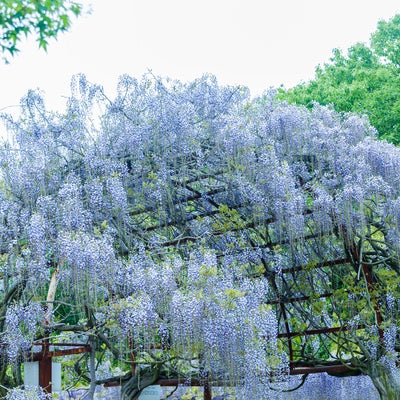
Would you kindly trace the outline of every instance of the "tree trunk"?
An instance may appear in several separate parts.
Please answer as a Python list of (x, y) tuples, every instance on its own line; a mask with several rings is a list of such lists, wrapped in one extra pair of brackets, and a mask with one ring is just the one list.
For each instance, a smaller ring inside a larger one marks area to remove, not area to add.
[(96, 361), (95, 357), (96, 353), (96, 343), (95, 339), (93, 335), (90, 335), (89, 339), (89, 343), (91, 347), (89, 362), (90, 382), (90, 386), (89, 391), (87, 396), (88, 400), (93, 400), (94, 398), (96, 387)]
[(6, 386), (9, 383), (7, 382), (6, 381), (6, 373), (7, 365), (1, 363), (0, 368), (0, 396), (1, 398), (5, 397), (7, 393)]
[(374, 365), (369, 371), (368, 373), (375, 387), (379, 393), (381, 400), (400, 400), (400, 379), (393, 374), (393, 373), (381, 366)]
[(121, 392), (121, 399), (126, 400), (135, 400), (139, 397), (141, 390), (157, 381), (159, 377), (159, 371), (157, 368), (153, 368), (149, 367), (144, 370), (137, 371), (136, 375), (131, 377), (127, 382), (122, 385)]

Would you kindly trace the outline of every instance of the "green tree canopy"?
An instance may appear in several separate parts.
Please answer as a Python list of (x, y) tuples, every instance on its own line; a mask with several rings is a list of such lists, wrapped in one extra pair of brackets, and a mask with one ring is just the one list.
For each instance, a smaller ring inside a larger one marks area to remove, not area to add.
[(311, 107), (315, 101), (323, 105), (334, 104), (336, 111), (355, 112), (367, 115), (372, 123), (377, 129), (380, 137), (384, 138), (396, 144), (400, 144), (400, 69), (400, 48), (398, 44), (400, 40), (400, 14), (387, 22), (383, 21), (379, 22), (377, 31), (371, 35), (371, 41), (370, 46), (362, 43), (358, 43), (349, 48), (346, 55), (341, 51), (335, 48), (329, 62), (317, 67), (315, 78), (309, 82), (300, 84), (289, 90), (280, 90), (279, 97), (286, 100)]
[(395, 16), (394, 15), (393, 19), (387, 22), (385, 21), (380, 21), (378, 24), (378, 28), (376, 32), (372, 35), (371, 40), (371, 45), (378, 56), (384, 57), (386, 61), (393, 64), (398, 67), (400, 67), (400, 14), (399, 14)]
[(3, 54), (8, 54), (12, 56), (19, 51), (18, 45), (22, 38), (31, 35), (35, 36), (39, 44), (39, 47), (46, 50), (49, 39), (57, 37), (59, 33), (68, 30), (71, 24), (72, 17), (80, 15), (82, 8), (82, 4), (69, 0), (4, 0), (0, 2), (0, 44)]

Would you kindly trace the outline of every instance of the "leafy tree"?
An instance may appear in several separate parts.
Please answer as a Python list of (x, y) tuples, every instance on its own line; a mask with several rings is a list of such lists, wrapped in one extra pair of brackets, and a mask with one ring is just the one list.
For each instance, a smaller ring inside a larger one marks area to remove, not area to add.
[(371, 37), (371, 46), (359, 43), (349, 48), (346, 56), (338, 49), (333, 50), (333, 56), (329, 62), (317, 68), (315, 78), (309, 82), (300, 84), (289, 90), (280, 89), (279, 98), (311, 107), (314, 101), (324, 105), (333, 104), (336, 110), (366, 114), (377, 129), (380, 137), (396, 144), (400, 144), (400, 93), (399, 89), (400, 77), (398, 58), (400, 34), (400, 14), (387, 22), (383, 21), (379, 22), (377, 31)]
[[(330, 108), (316, 106), (311, 110), (281, 102), (271, 94), (252, 101), (243, 87), (220, 87), (209, 75), (188, 84), (145, 76), (140, 82), (125, 75), (120, 80), (116, 100), (109, 100), (99, 86), (89, 84), (82, 75), (73, 79), (74, 90), (64, 116), (47, 112), (40, 95), (31, 91), (22, 102), (23, 112), (20, 119), (3, 116), (14, 135), (13, 144), (4, 144), (0, 153), (2, 180), (0, 195), (0, 244), (1, 256), (0, 329), (3, 345), (0, 382), (10, 388), (19, 384), (19, 365), (36, 341), (46, 336), (53, 340), (90, 342), (95, 350), (90, 358), (77, 358), (71, 371), (93, 385), (121, 381), (123, 398), (134, 399), (145, 385), (164, 380), (234, 387), (238, 399), (273, 398), (274, 391), (294, 387), (290, 374), (311, 372), (319, 365), (334, 374), (368, 374), (383, 399), (398, 398), (400, 391), (397, 378), (398, 338), (400, 216), (400, 152), (395, 146), (375, 139), (375, 131), (366, 120), (353, 114), (339, 114)], [(98, 109), (104, 112), (98, 122)]]
[(0, 46), (3, 53), (8, 53), (12, 56), (19, 50), (18, 45), (22, 38), (31, 35), (37, 38), (40, 47), (46, 51), (49, 39), (57, 37), (59, 33), (68, 30), (71, 24), (71, 17), (80, 15), (82, 8), (81, 4), (77, 2), (69, 0), (21, 0), (17, 1), (9, 0), (0, 1)]
[(396, 67), (400, 67), (400, 14), (396, 14), (389, 22), (383, 21), (379, 21), (377, 31), (372, 35), (371, 40), (371, 47), (373, 48), (377, 55), (383, 57), (386, 62), (391, 63)]

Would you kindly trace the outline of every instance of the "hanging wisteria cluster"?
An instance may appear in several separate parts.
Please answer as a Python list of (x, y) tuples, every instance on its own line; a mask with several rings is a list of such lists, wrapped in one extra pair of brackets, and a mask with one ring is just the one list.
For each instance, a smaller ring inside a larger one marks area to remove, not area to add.
[(4, 340), (6, 345), (6, 352), (9, 360), (15, 363), (21, 355), (21, 353), (29, 351), (34, 341), (36, 334), (39, 330), (44, 317), (44, 313), (42, 308), (39, 303), (33, 302), (25, 306), (20, 304), (12, 303), (7, 309), (5, 317), (5, 329), (1, 336)]
[(46, 329), (54, 336), (67, 330), (95, 336), (121, 364), (134, 365), (132, 377), (124, 382), (127, 399), (140, 391), (140, 375), (152, 370), (152, 379), (175, 379), (182, 382), (211, 382), (236, 388), (238, 398), (271, 398), (274, 389), (291, 386), (287, 374), (317, 365), (344, 365), (371, 376), (378, 388), (382, 373), (397, 376), (400, 225), (400, 150), (376, 139), (374, 130), (363, 116), (339, 114), (332, 109), (315, 105), (312, 110), (276, 101), (273, 91), (253, 100), (244, 87), (220, 87), (213, 76), (207, 76), (190, 83), (163, 80), (148, 74), (139, 81), (126, 75), (120, 78), (117, 97), (111, 101), (100, 86), (90, 84), (83, 75), (72, 80), (72, 94), (64, 115), (47, 112), (39, 93), (31, 91), (21, 102), (22, 116), (18, 120), (2, 116), (15, 138), (0, 149), (0, 276), (3, 292), (0, 298), (5, 323), (0, 324), (10, 360), (17, 359), (31, 342), (15, 339), (20, 331), (31, 339), (40, 334), (38, 304), (45, 306), (51, 280), (57, 279), (52, 322)]
[(6, 396), (6, 400), (47, 400), (51, 398), (46, 392), (39, 387), (26, 387), (23, 389), (19, 388), (15, 388), (10, 391)]

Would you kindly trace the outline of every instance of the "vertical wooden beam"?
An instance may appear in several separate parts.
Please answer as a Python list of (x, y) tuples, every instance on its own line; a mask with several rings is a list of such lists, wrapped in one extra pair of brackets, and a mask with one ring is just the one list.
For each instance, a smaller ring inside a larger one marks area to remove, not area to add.
[(50, 394), (52, 393), (52, 384), (51, 386), (52, 378), (52, 359), (49, 355), (49, 340), (45, 339), (42, 343), (42, 356), (39, 362), (39, 384), (43, 389), (45, 391)]
[(289, 359), (289, 369), (291, 370), (293, 367), (293, 363), (294, 359), (293, 352), (292, 337), (288, 317), (286, 311), (284, 302), (282, 300), (280, 292), (275, 280), (275, 276), (270, 273), (267, 261), (262, 256), (261, 261), (265, 269), (264, 276), (266, 276), (270, 285), (271, 285), (273, 290), (278, 298), (279, 306), (282, 316), (286, 332), (286, 336), (288, 341)]
[(373, 305), (376, 317), (376, 322), (377, 322), (380, 341), (382, 344), (384, 341), (384, 332), (382, 326), (383, 322), (383, 318), (381, 313), (380, 310), (378, 301), (373, 294), (374, 290), (375, 292), (374, 282), (372, 277), (368, 266), (364, 263), (362, 263), (362, 268), (370, 295), (371, 297), (374, 296), (372, 299), (373, 303)]
[(134, 350), (134, 341), (130, 333), (128, 333), (128, 342), (130, 353), (130, 360), (132, 361), (131, 370), (132, 376), (135, 376), (136, 372), (136, 358)]
[(383, 321), (383, 317), (380, 310), (378, 299), (374, 295), (375, 288), (375, 284), (374, 280), (371, 275), (369, 266), (365, 264), (361, 254), (353, 238), (351, 238), (344, 226), (341, 226), (341, 230), (345, 241), (345, 248), (350, 254), (353, 259), (358, 265), (359, 270), (362, 269), (367, 284), (367, 288), (372, 299), (373, 305), (374, 310), (378, 327), (380, 342), (383, 343), (384, 339), (384, 332), (382, 326)]
[(204, 384), (204, 400), (212, 400), (212, 392), (211, 387), (208, 381), (206, 380)]
[[(42, 356), (39, 360), (39, 384), (43, 389), (45, 391), (50, 394), (52, 393), (52, 358), (49, 353), (50, 349), (50, 342), (48, 337), (42, 341), (42, 349), (41, 354)], [(48, 328), (51, 324), (53, 315), (53, 309), (57, 286), (57, 278), (59, 273), (58, 266), (52, 274), (49, 286), (45, 309), (44, 320), (44, 325)], [(46, 333), (48, 334), (51, 332), (46, 329)]]
[(39, 386), (41, 386), (45, 392), (51, 394), (52, 392), (51, 379), (52, 381), (52, 362), (51, 358), (45, 358), (40, 361), (39, 362)]

